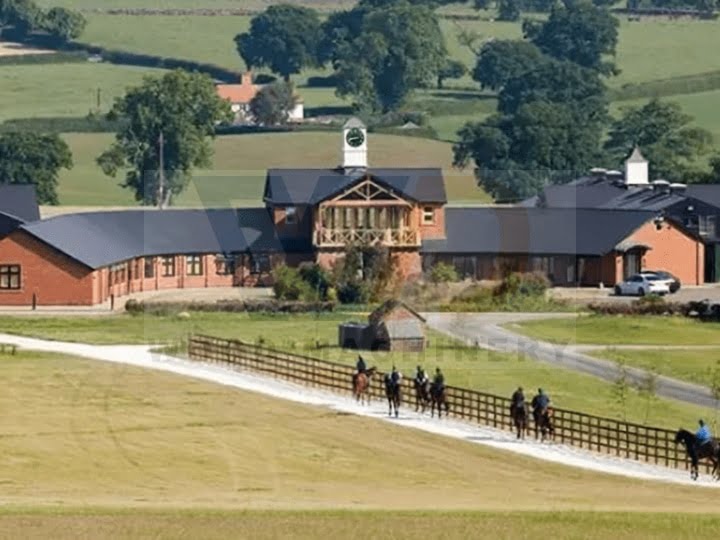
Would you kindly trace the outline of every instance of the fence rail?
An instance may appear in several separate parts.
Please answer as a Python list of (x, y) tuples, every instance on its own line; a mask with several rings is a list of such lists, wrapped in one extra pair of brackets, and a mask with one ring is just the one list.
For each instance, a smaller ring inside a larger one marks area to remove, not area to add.
[[(555, 408), (553, 418), (555, 441), (604, 454), (675, 468), (689, 468), (684, 448), (674, 443), (675, 433), (666, 429), (641, 425), (564, 409)], [(252, 343), (201, 335), (192, 335), (189, 340), (188, 349), (189, 357), (194, 360), (236, 367), (304, 385), (349, 393), (354, 369), (349, 365), (283, 351)], [(512, 429), (509, 398), (467, 389), (449, 386), (445, 389), (451, 417), (485, 426), (508, 430)], [(370, 397), (377, 399), (385, 399), (384, 386), (376, 382), (369, 387)], [(415, 396), (412, 380), (403, 379), (403, 396)], [(377, 380), (382, 380), (383, 373), (379, 373)]]

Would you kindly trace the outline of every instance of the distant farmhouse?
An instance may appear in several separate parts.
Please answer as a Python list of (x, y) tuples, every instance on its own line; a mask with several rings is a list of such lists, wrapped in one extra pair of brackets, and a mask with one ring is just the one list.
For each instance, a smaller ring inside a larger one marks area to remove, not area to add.
[[(253, 84), (253, 73), (249, 71), (241, 76), (240, 84), (217, 84), (216, 89), (218, 96), (230, 102), (232, 111), (235, 114), (234, 123), (239, 124), (254, 124), (255, 121), (250, 110), (250, 103), (263, 87), (263, 85)], [(304, 118), (304, 103), (302, 97), (296, 95), (297, 102), (293, 110), (289, 111), (289, 122), (302, 122)]]
[(162, 289), (198, 287), (247, 287), (272, 284), (272, 269), (281, 264), (295, 266), (312, 260), (329, 269), (344, 256), (348, 245), (372, 245), (388, 247), (398, 276), (406, 280), (418, 279), (440, 260), (453, 265), (464, 279), (497, 279), (511, 271), (543, 271), (555, 285), (611, 286), (643, 268), (664, 269), (690, 285), (719, 280), (717, 219), (720, 214), (720, 186), (680, 186), (647, 179), (647, 163), (637, 151), (627, 162), (625, 172), (598, 170), (566, 186), (549, 186), (542, 195), (515, 207), (465, 207), (448, 205), (442, 171), (434, 168), (373, 168), (368, 165), (368, 136), (365, 126), (354, 118), (343, 127), (341, 165), (315, 169), (271, 169), (267, 173), (261, 208), (190, 209), (113, 211), (69, 214), (40, 220), (32, 188), (0, 185), (0, 305), (53, 305), (93, 305), (131, 293)]

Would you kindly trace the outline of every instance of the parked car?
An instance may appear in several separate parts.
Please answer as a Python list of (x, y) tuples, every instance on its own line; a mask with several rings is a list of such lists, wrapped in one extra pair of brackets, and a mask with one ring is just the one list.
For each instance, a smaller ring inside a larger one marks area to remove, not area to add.
[(626, 280), (616, 285), (614, 289), (616, 295), (634, 295), (643, 296), (647, 294), (653, 294), (664, 295), (670, 293), (670, 287), (668, 282), (654, 275), (641, 273), (633, 275)]
[(654, 271), (656, 270), (643, 270), (640, 274), (647, 275), (652, 275), (656, 276), (662, 280), (667, 281), (669, 285), (670, 293), (674, 293), (681, 289), (681, 283), (679, 279), (672, 274), (666, 271), (662, 270)]

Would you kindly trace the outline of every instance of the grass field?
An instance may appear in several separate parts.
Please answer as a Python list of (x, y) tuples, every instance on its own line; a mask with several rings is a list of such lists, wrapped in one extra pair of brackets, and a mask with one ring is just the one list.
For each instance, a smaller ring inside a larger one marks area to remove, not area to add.
[(49, 117), (56, 116), (84, 116), (96, 108), (98, 88), (100, 91), (101, 105), (102, 111), (107, 111), (113, 103), (114, 99), (124, 93), (125, 88), (138, 84), (144, 75), (157, 75), (161, 70), (102, 64), (60, 64), (13, 66), (2, 66), (0, 73), (0, 121), (13, 118)]
[(598, 316), (592, 315), (568, 319), (554, 319), (534, 321), (513, 325), (513, 329), (535, 338), (553, 343), (567, 344), (571, 343), (584, 344), (615, 345), (620, 342), (625, 345), (720, 345), (720, 325), (712, 323), (703, 323), (692, 319), (677, 317), (666, 317)]
[(242, 531), (243, 537), (255, 540), (341, 538), (350, 540), (440, 538), (444, 540), (464, 540), (476, 537), (481, 529), (484, 537), (508, 539), (540, 538), (598, 540), (634, 540), (638, 538), (651, 538), (655, 540), (695, 540), (699, 537), (713, 536), (720, 525), (720, 519), (714, 515), (662, 513), (544, 512), (485, 512), (313, 511), (146, 511), (142, 510), (122, 511), (75, 509), (62, 508), (46, 512), (38, 511), (10, 510), (0, 514), (0, 539), (16, 540), (15, 531), (22, 530), (23, 539), (86, 540), (111, 537), (120, 540), (143, 538), (182, 540), (224, 540), (235, 537)]
[[(180, 205), (226, 206), (230, 204), (251, 204), (260, 205), (266, 172), (269, 167), (309, 167), (332, 168), (341, 162), (339, 134), (330, 132), (243, 135), (218, 137), (214, 143), (213, 170), (196, 171), (193, 182), (176, 203)], [(489, 196), (478, 188), (471, 170), (462, 171), (452, 168), (452, 150), (449, 144), (432, 140), (376, 134), (370, 134), (369, 163), (373, 166), (381, 167), (406, 166), (422, 167), (437, 166), (444, 170), (448, 197), (453, 202), (489, 202)], [(117, 186), (122, 178), (115, 179), (104, 176), (95, 162), (96, 157), (112, 143), (113, 136), (109, 134), (66, 134), (65, 138), (73, 153), (75, 164), (73, 170), (61, 172), (59, 187), (60, 202), (64, 205), (134, 205), (132, 193)], [(270, 147), (278, 150), (269, 153)]]
[(669, 350), (657, 349), (627, 350), (608, 348), (608, 349), (591, 353), (596, 356), (625, 363), (627, 365), (655, 371), (659, 374), (707, 386), (711, 386), (720, 372), (720, 349), (681, 349)]
[[(425, 353), (362, 353), (369, 364), (388, 371), (394, 364), (409, 377), (417, 365), (422, 364), (429, 371), (441, 366), (449, 384), (509, 396), (520, 383), (529, 390), (543, 386), (550, 394), (556, 406), (603, 416), (610, 416), (652, 425), (674, 428), (700, 416), (714, 418), (715, 412), (677, 402), (647, 398), (631, 389), (624, 407), (614, 398), (612, 385), (595, 378), (530, 360), (516, 355), (491, 353), (485, 350), (465, 347), (443, 336), (430, 332), (430, 346)], [(125, 315), (104, 318), (80, 317), (65, 318), (35, 317), (31, 326), (25, 318), (0, 317), (0, 327), (6, 332), (62, 340), (107, 344), (130, 343), (172, 343), (183, 339), (191, 332), (255, 341), (261, 338), (267, 345), (354, 365), (357, 355), (356, 351), (345, 351), (335, 347), (338, 322), (357, 319), (361, 316), (344, 314), (283, 316), (249, 316), (245, 314), (209, 314), (193, 313), (191, 319), (186, 320), (173, 317), (136, 317)], [(323, 348), (316, 349), (316, 340)]]
[(130, 508), (217, 510), (244, 509), (346, 509), (534, 511), (588, 510), (607, 511), (680, 511), (715, 512), (714, 498), (701, 488), (643, 482), (571, 469), (380, 422), (286, 402), (166, 373), (47, 354), (24, 353), (0, 357), (0, 370), (6, 389), (0, 396), (0, 408), (11, 413), (0, 416), (0, 445), (6, 465), (2, 473), (4, 514), (25, 509), (45, 510), (53, 519), (51, 507), (97, 506), (126, 512)]

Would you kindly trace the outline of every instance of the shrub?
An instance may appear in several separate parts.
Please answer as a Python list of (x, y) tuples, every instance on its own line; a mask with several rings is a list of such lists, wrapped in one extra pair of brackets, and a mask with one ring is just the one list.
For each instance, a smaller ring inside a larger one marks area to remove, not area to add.
[(299, 266), (299, 275), (310, 287), (314, 291), (316, 296), (320, 299), (328, 299), (328, 291), (331, 286), (331, 277), (328, 272), (317, 263), (304, 263)]
[(273, 270), (273, 288), (275, 296), (278, 300), (308, 300), (313, 299), (314, 291), (307, 282), (303, 280), (298, 269), (289, 267), (285, 265), (281, 265)]
[(337, 289), (337, 297), (340, 302), (344, 304), (364, 304), (369, 302), (372, 295), (370, 288), (365, 282), (359, 281), (349, 281), (339, 285)]
[(514, 272), (505, 277), (499, 285), (495, 288), (493, 292), (496, 297), (504, 297), (521, 295), (522, 296), (543, 296), (550, 286), (550, 282), (545, 274), (539, 272), (527, 273), (520, 273)]
[(431, 282), (436, 284), (441, 283), (455, 282), (458, 281), (458, 275), (456, 270), (453, 265), (441, 262), (434, 265), (429, 276)]
[(231, 300), (222, 300), (215, 302), (196, 301), (192, 302), (144, 302), (131, 299), (126, 302), (125, 307), (126, 311), (134, 315), (146, 314), (150, 315), (163, 316), (175, 315), (184, 312), (216, 312), (239, 313), (293, 313), (326, 312), (333, 311), (335, 306), (333, 302), (312, 302), (265, 300), (253, 301)]

